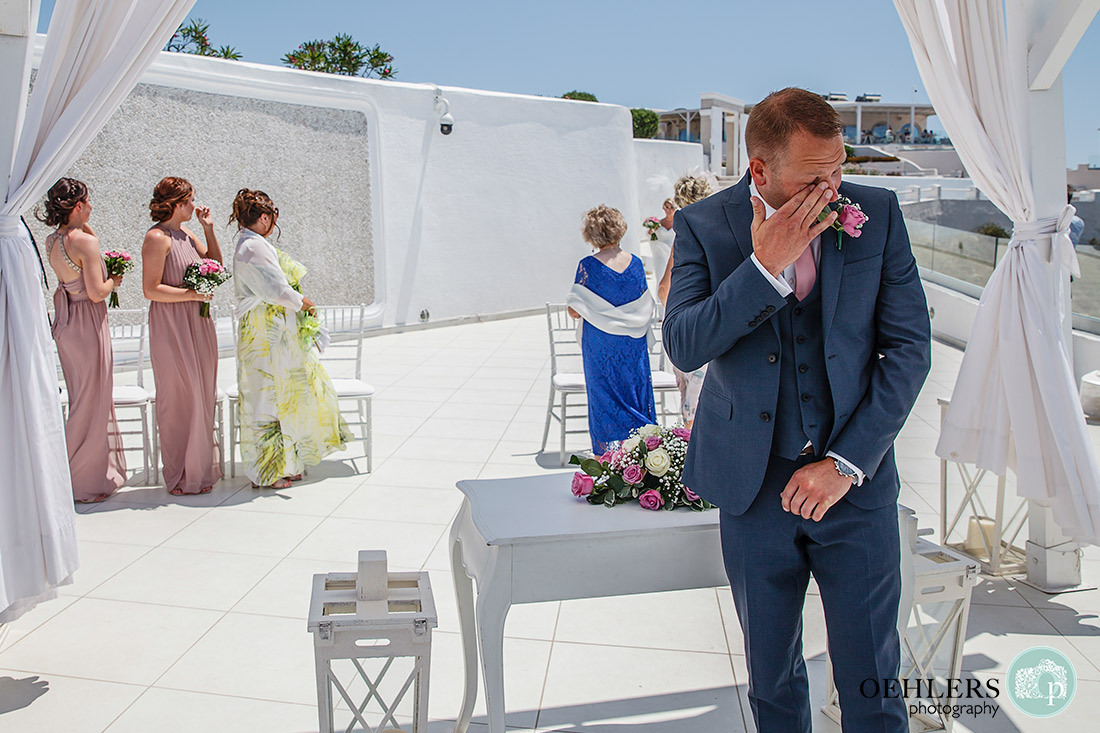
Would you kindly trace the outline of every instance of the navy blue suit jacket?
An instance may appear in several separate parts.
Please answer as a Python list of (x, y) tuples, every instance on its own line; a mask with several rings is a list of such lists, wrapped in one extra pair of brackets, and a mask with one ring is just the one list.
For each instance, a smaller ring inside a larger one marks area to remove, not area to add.
[[(759, 492), (769, 460), (776, 410), (799, 408), (795, 405), (778, 405), (781, 342), (774, 316), (789, 305), (749, 258), (753, 252), (751, 232), (752, 213), (748, 174), (736, 185), (676, 212), (674, 265), (663, 330), (665, 350), (673, 363), (687, 373), (709, 363), (688, 450), (683, 482), (707, 500), (734, 514), (744, 513)], [(821, 289), (825, 362), (833, 403), (833, 427), (827, 446), (814, 446), (819, 455), (833, 450), (866, 473), (864, 484), (851, 489), (845, 498), (860, 508), (875, 509), (897, 501), (899, 482), (892, 444), (912, 408), (930, 367), (930, 324), (926, 300), (896, 195), (885, 189), (842, 183), (838, 192), (859, 204), (869, 217), (859, 238), (845, 236), (838, 251), (836, 231), (829, 229), (822, 236), (818, 274)]]

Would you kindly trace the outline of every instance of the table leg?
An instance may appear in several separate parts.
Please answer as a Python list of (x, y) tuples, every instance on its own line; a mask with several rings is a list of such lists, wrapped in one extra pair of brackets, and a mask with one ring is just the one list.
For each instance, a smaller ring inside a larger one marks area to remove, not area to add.
[(511, 565), (510, 548), (494, 547), (491, 552), (484, 577), (479, 578), (476, 605), (476, 621), (485, 691), (489, 733), (505, 733), (505, 713), (503, 648), (505, 620), (510, 607), (511, 589), (510, 569)]
[[(465, 680), (462, 705), (455, 726), (455, 733), (466, 733), (470, 722), (477, 695), (478, 675), (478, 659), (473, 584), (471, 577), (467, 574), (462, 555), (462, 542), (453, 529), (451, 536), (451, 560), (453, 580), (455, 590), (463, 648)], [(461, 513), (455, 521), (455, 530), (461, 521)], [(463, 511), (468, 511), (464, 506)]]

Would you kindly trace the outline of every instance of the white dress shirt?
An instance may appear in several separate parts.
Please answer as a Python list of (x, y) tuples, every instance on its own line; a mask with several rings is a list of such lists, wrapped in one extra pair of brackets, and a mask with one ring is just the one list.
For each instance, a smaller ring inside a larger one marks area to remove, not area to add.
[[(773, 286), (780, 295), (785, 298), (795, 291), (796, 280), (795, 267), (793, 263), (784, 269), (781, 274), (781, 278), (774, 277), (760, 262), (754, 253), (749, 257), (761, 273)], [(830, 450), (826, 455), (839, 460), (855, 471), (856, 475), (853, 485), (860, 486), (865, 478), (864, 472), (858, 467), (846, 459)], [(759, 194), (754, 181), (750, 178), (749, 190), (751, 195), (760, 199), (764, 205), (766, 218), (775, 214), (776, 210)], [(813, 254), (816, 269), (820, 270), (820, 235), (812, 240), (810, 244)], [(807, 446), (812, 447), (812, 443), (807, 442)]]

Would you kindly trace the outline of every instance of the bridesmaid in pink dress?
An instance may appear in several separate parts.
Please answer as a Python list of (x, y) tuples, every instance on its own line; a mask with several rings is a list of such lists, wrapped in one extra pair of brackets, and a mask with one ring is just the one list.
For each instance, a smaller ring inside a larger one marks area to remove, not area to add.
[(88, 222), (92, 209), (86, 185), (74, 179), (62, 178), (49, 190), (42, 222), (58, 228), (47, 240), (47, 258), (60, 283), (54, 295), (55, 316), (52, 328), (69, 396), (69, 411), (65, 431), (74, 500), (81, 503), (101, 502), (112, 495), (125, 481), (125, 461), (113, 405), (113, 355), (109, 332), (105, 299), (121, 282), (121, 276), (108, 277), (96, 237)]
[[(150, 352), (156, 391), (156, 411), (165, 484), (173, 495), (208, 493), (222, 476), (214, 430), (218, 352), (214, 321), (199, 314), (199, 303), (212, 297), (181, 286), (187, 266), (206, 258), (223, 261), (209, 208), (195, 206), (192, 185), (183, 178), (166, 177), (157, 184), (149, 206), (152, 219), (157, 223), (146, 234), (142, 250), (144, 296), (151, 301), (149, 312)], [(204, 233), (204, 245), (184, 225), (196, 212)]]

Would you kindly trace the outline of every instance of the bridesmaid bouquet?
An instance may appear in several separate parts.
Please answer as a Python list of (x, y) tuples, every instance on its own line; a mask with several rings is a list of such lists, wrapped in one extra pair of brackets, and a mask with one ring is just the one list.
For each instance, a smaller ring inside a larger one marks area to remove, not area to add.
[(658, 219), (650, 217), (644, 220), (643, 225), (648, 231), (651, 241), (658, 241), (658, 236), (657, 232), (661, 225)]
[[(213, 293), (214, 289), (229, 280), (231, 275), (220, 263), (213, 259), (205, 258), (197, 263), (193, 263), (186, 268), (183, 278), (183, 286), (203, 294)], [(201, 302), (200, 307), (200, 316), (210, 318), (210, 307), (209, 302)]]
[(647, 425), (633, 430), (628, 438), (599, 458), (583, 459), (574, 454), (570, 462), (581, 467), (582, 471), (575, 473), (572, 482), (572, 494), (593, 504), (602, 504), (609, 507), (635, 500), (644, 508), (650, 510), (664, 509), (670, 510), (682, 505), (699, 512), (713, 506), (682, 484), (681, 479), (691, 431), (681, 427), (669, 429), (656, 425)]
[[(133, 259), (131, 255), (125, 252), (112, 250), (104, 253), (103, 257), (107, 270), (108, 276), (120, 276), (124, 275), (132, 270), (134, 266)], [(109, 297), (109, 307), (114, 308), (119, 308), (119, 300), (117, 290), (112, 290)]]

